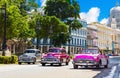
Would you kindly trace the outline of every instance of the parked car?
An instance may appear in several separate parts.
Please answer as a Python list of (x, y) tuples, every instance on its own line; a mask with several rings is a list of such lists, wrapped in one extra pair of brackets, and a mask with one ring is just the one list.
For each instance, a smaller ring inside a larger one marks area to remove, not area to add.
[(47, 64), (51, 64), (51, 65), (55, 64), (59, 64), (61, 67), (62, 63), (66, 63), (64, 64), (68, 65), (70, 60), (70, 56), (67, 54), (65, 49), (64, 48), (52, 47), (54, 48), (50, 48), (47, 53), (43, 55), (40, 63), (43, 65), (41, 66), (45, 66)]
[(99, 49), (98, 47), (85, 47), (87, 48), (83, 48), (80, 52), (80, 54), (75, 54), (73, 60), (73, 68), (76, 69), (79, 67), (77, 66), (85, 66), (86, 67), (91, 66), (95, 66), (99, 68), (99, 67), (104, 66), (106, 69), (108, 66), (108, 56), (107, 55), (102, 53)]
[(26, 49), (23, 54), (19, 56), (18, 60), (18, 64), (26, 63), (30, 64), (31, 63), (35, 64), (36, 60), (40, 60), (41, 56), (40, 50), (36, 49)]

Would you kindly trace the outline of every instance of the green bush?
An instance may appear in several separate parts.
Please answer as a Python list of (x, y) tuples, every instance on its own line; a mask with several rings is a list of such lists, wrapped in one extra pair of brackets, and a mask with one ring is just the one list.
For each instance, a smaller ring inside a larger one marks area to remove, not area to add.
[(11, 55), (13, 56), (0, 56), (0, 64), (13, 64), (17, 63), (18, 59), (19, 58), (15, 55)]

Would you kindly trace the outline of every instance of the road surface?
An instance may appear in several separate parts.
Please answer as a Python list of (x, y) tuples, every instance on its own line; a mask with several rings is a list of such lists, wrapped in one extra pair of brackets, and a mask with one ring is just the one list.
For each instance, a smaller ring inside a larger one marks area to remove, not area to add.
[[(102, 69), (104, 68), (96, 69), (95, 67), (91, 68), (91, 67), (89, 68), (79, 67), (79, 69), (73, 69), (73, 67), (71, 61), (67, 67), (66, 65), (60, 66), (56, 65), (52, 66), (48, 65), (43, 67), (44, 66), (40, 66), (42, 65), (38, 63), (34, 65), (33, 64), (27, 65), (29, 64), (17, 65), (10, 65), (0, 66), (0, 78), (102, 78), (102, 76), (104, 76), (108, 75), (111, 69), (112, 65), (112, 64), (110, 65), (108, 69)], [(111, 61), (112, 63), (115, 61)]]

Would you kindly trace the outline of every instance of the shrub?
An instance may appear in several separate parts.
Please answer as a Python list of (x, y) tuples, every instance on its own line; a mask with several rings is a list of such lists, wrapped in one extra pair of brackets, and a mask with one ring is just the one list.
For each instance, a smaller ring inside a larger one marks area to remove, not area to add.
[(13, 64), (17, 63), (18, 59), (19, 58), (15, 55), (11, 55), (13, 56), (0, 56), (0, 64)]
[(13, 54), (10, 58), (10, 63), (13, 63), (11, 64), (16, 63), (17, 63), (18, 59), (18, 56), (14, 55)]

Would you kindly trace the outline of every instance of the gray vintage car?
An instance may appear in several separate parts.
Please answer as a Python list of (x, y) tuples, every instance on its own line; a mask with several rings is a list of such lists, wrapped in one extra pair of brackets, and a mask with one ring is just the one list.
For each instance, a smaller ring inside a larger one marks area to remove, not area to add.
[(36, 60), (40, 60), (41, 56), (40, 50), (36, 49), (26, 49), (23, 54), (19, 56), (18, 60), (18, 64), (26, 63), (30, 64), (31, 63), (35, 64)]

